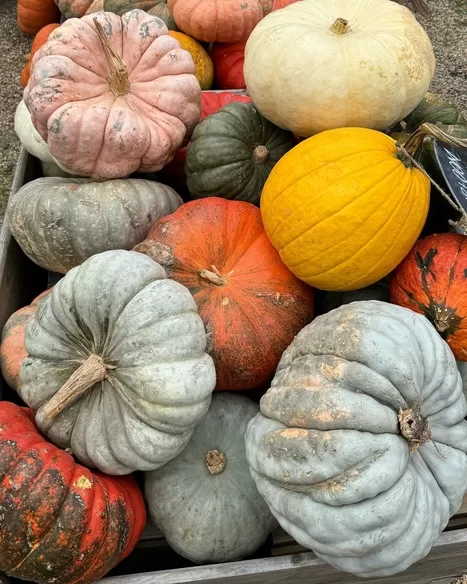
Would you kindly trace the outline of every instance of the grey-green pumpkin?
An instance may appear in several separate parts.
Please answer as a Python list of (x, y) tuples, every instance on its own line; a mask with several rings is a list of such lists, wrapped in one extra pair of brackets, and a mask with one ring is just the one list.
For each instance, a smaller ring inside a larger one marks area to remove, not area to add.
[(467, 483), (467, 405), (455, 359), (449, 347), (425, 317), (402, 307), (372, 300), (347, 304), (317, 318), (300, 332), (283, 355), (271, 387), (260, 401), (261, 412), (249, 424), (246, 435), (247, 455), (257, 487), (284, 529), (300, 543), (337, 568), (361, 576), (387, 576), (404, 570), (427, 554), (453, 514), (460, 508)]
[(104, 0), (104, 11), (112, 12), (117, 14), (122, 15), (131, 10), (136, 9), (142, 10), (163, 20), (169, 30), (179, 30), (175, 23), (175, 21), (167, 6), (167, 0)]
[(272, 169), (279, 159), (295, 145), (295, 139), (292, 133), (279, 128), (264, 118), (251, 103), (233, 102), (206, 118), (196, 126), (187, 152), (186, 163), (187, 186), (193, 198), (213, 196), (244, 201), (258, 205), (264, 184)]
[(194, 299), (186, 287), (167, 278), (164, 269), (146, 255), (124, 250), (111, 250), (92, 256), (81, 265), (70, 270), (39, 303), (26, 328), (24, 345), (27, 356), (21, 364), (17, 391), (25, 403), (34, 410), (37, 426), (58, 446), (71, 449), (74, 455), (87, 466), (96, 467), (109, 474), (125, 474), (138, 470), (154, 470), (178, 455), (188, 442), (195, 427), (207, 412), (216, 380), (214, 363), (206, 351), (207, 336)]
[(42, 267), (53, 272), (65, 273), (94, 254), (113, 249), (130, 249), (144, 239), (155, 221), (175, 211), (184, 202), (169, 186), (143, 179), (119, 179), (98, 183), (82, 178), (45, 177), (26, 183), (10, 200), (7, 215), (8, 224), (13, 235), (25, 254), (33, 261)]
[(277, 526), (277, 522), (259, 493), (251, 476), (246, 458), (244, 434), (248, 423), (259, 411), (259, 406), (247, 397), (226, 392), (214, 394), (208, 413), (196, 428), (188, 445), (179, 456), (162, 467), (145, 475), (145, 494), (152, 520), (163, 532), (170, 546), (183, 556), (197, 563), (233, 561), (250, 555), (264, 543), (269, 533)]

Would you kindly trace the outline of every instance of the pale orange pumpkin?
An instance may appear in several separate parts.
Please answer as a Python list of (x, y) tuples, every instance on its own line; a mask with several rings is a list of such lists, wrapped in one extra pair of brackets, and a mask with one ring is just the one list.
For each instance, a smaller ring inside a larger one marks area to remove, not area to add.
[(24, 92), (24, 100), (30, 112), (34, 126), (48, 145), (51, 153), (64, 170), (79, 176), (89, 176), (95, 180), (104, 180), (127, 176), (136, 171), (151, 172), (159, 170), (169, 162), (198, 121), (200, 114), (200, 86), (195, 76), (195, 65), (190, 54), (181, 48), (178, 41), (168, 35), (168, 30), (163, 21), (140, 10), (133, 10), (121, 16), (106, 12), (67, 21), (53, 33), (47, 42), (36, 54), (33, 60), (30, 80)]
[(220, 42), (231, 43), (241, 41), (246, 41), (256, 24), (272, 10), (272, 0), (252, 0), (248, 2), (241, 0), (234, 0), (217, 2), (216, 0), (168, 0), (168, 6), (178, 27), (188, 35), (200, 41), (207, 42)]

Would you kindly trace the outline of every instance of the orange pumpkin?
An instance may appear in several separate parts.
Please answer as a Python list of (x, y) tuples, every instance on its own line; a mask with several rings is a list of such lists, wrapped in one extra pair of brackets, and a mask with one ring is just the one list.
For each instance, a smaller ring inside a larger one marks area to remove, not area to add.
[(60, 21), (60, 12), (54, 0), (18, 0), (17, 5), (17, 22), (20, 29), (24, 32), (31, 35), (36, 35), (42, 28), (48, 24), (54, 23)]
[(214, 66), (214, 74), (216, 87), (220, 89), (242, 89), (246, 88), (243, 72), (245, 49), (246, 42), (240, 42), (231, 44), (225, 43), (215, 43), (211, 52), (211, 56)]
[(201, 90), (208, 90), (212, 87), (214, 72), (213, 63), (210, 56), (201, 44), (192, 38), (185, 34), (177, 31), (169, 30), (168, 34), (174, 38), (179, 42), (181, 47), (190, 53), (194, 61), (196, 70), (195, 74), (200, 84)]
[(313, 318), (313, 291), (294, 276), (284, 265), (269, 241), (263, 228), (260, 209), (249, 203), (211, 197), (184, 204), (174, 213), (156, 222), (144, 242), (136, 246), (133, 250), (145, 253), (164, 266), (169, 277), (181, 283), (191, 291), (198, 305), (199, 313), (204, 322), (208, 336), (208, 351), (214, 360), (217, 376), (216, 390), (246, 390), (256, 388), (271, 380), (283, 352), (297, 333)]
[(241, 0), (234, 0), (217, 2), (217, 0), (168, 0), (168, 7), (178, 27), (188, 35), (202, 42), (218, 42), (231, 43), (247, 40), (251, 32), (258, 22), (272, 10), (272, 0), (252, 0), (248, 2)]
[(461, 234), (444, 233), (428, 236), (419, 240), (393, 274), (390, 283), (390, 301), (424, 314), (446, 341), (458, 360), (467, 362), (467, 237)]
[(273, 11), (284, 8), (289, 5), (294, 3), (298, 1), (296, 0), (273, 0), (272, 8), (272, 12)]
[(27, 85), (29, 79), (31, 67), (32, 60), (35, 54), (39, 49), (47, 40), (51, 32), (61, 25), (57, 23), (53, 23), (45, 26), (37, 33), (34, 39), (31, 50), (26, 63), (21, 73), (20, 81), (23, 88)]

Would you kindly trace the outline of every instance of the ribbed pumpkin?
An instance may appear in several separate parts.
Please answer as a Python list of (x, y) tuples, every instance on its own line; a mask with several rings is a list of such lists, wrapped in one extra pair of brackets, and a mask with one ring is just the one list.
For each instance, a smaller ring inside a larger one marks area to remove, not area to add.
[(214, 70), (213, 63), (208, 53), (200, 43), (187, 35), (183, 33), (169, 30), (168, 34), (177, 40), (183, 49), (187, 50), (191, 55), (195, 64), (196, 69), (195, 74), (200, 84), (201, 90), (209, 90), (213, 84)]
[(26, 64), (22, 70), (20, 78), (21, 86), (24, 88), (27, 84), (29, 80), (31, 66), (32, 60), (34, 56), (37, 51), (47, 40), (51, 32), (61, 25), (57, 23), (53, 23), (45, 26), (37, 33), (34, 39), (31, 50), (30, 54), (28, 56)]
[(214, 197), (184, 204), (173, 214), (155, 223), (146, 240), (133, 249), (149, 255), (164, 267), (169, 277), (181, 283), (190, 290), (196, 301), (208, 335), (208, 353), (213, 357), (217, 375), (216, 390), (245, 390), (259, 387), (272, 377), (282, 353), (300, 329), (313, 319), (313, 292), (291, 274), (283, 264), (265, 234), (259, 209), (249, 203), (226, 200)]
[(392, 138), (374, 130), (359, 128), (344, 128), (327, 131), (301, 142), (281, 159), (271, 172), (262, 192), (261, 208), (264, 225), (267, 233), (284, 262), (295, 275), (309, 284), (321, 289), (339, 291), (363, 288), (381, 279), (397, 266), (408, 253), (421, 232), (427, 215), (429, 204), (430, 183), (420, 170), (411, 166)]
[(198, 124), (193, 133), (186, 160), (187, 186), (193, 198), (216, 196), (245, 201), (258, 204), (264, 184), (270, 172), (283, 155), (295, 145), (294, 135), (277, 127), (263, 117), (252, 103), (231, 103)]
[(243, 71), (244, 62), (245, 42), (240, 42), (236, 43), (215, 43), (211, 52), (211, 56), (214, 66), (215, 83), (217, 88), (222, 89), (244, 89), (246, 86)]
[(17, 0), (17, 22), (20, 29), (24, 32), (31, 35), (35, 35), (46, 25), (60, 21), (60, 13), (54, 1), (55, 0)]
[(0, 402), (0, 479), (2, 483), (0, 494), (1, 521), (0, 526), (0, 570), (16, 578), (43, 584), (58, 582), (62, 584), (85, 584), (99, 579), (129, 554), (137, 543), (145, 524), (146, 513), (143, 497), (133, 477), (115, 478), (91, 471), (75, 462), (71, 454), (48, 443), (34, 425), (34, 412), (7, 402)]
[(465, 124), (467, 123), (460, 110), (456, 105), (443, 99), (439, 96), (428, 91), (424, 98), (410, 114), (404, 119), (405, 125), (404, 131), (408, 132), (412, 132), (423, 123), (430, 123), (446, 125)]
[(140, 9), (150, 14), (161, 18), (170, 30), (179, 30), (167, 6), (167, 0), (104, 0), (104, 10), (121, 15), (133, 9)]
[(79, 18), (87, 14), (95, 13), (104, 10), (104, 0), (55, 0), (55, 1), (59, 8), (61, 13), (67, 18), (71, 18), (75, 17)]
[(188, 35), (202, 42), (223, 42), (230, 43), (246, 40), (257, 23), (267, 14), (271, 11), (272, 0), (252, 0), (248, 3), (243, 0), (234, 0), (218, 2), (214, 0), (168, 0), (168, 6), (179, 28)]
[(467, 361), (467, 237), (461, 234), (443, 233), (426, 237), (418, 241), (404, 260), (396, 269), (392, 276), (390, 284), (390, 298), (392, 302), (424, 314), (449, 345), (457, 360)]

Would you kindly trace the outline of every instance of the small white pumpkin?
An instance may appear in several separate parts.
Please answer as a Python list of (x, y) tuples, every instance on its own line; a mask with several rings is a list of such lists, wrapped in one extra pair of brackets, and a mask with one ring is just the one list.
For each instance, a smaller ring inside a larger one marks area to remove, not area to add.
[(39, 159), (41, 162), (58, 164), (55, 159), (51, 154), (48, 146), (36, 130), (32, 122), (30, 113), (22, 99), (16, 109), (14, 121), (14, 126), (15, 132), (24, 148), (32, 155)]
[(309, 136), (322, 131), (339, 127), (365, 127), (382, 130), (401, 120), (414, 109), (424, 96), (435, 71), (435, 58), (429, 38), (410, 10), (394, 2), (387, 0), (304, 0), (268, 14), (256, 27), (246, 43), (244, 73), (248, 91), (259, 111), (272, 122), (301, 136)]

